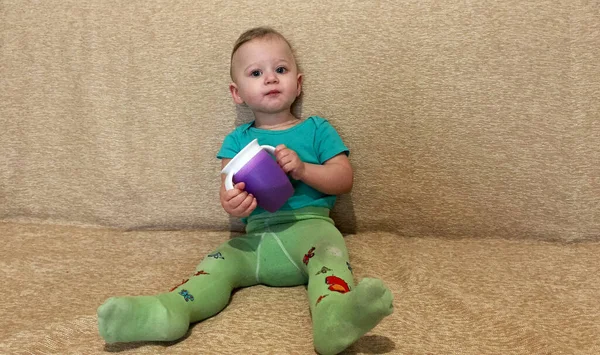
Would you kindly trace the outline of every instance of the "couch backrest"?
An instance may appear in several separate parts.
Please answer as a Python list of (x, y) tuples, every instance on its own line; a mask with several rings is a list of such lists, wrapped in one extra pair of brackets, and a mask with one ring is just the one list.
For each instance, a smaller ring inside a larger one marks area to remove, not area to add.
[(55, 2), (3, 2), (0, 14), (0, 219), (41, 219), (58, 223), (83, 223), (128, 228), (240, 228), (221, 209), (218, 196), (220, 162), (214, 157), (225, 135), (237, 124), (250, 119), (247, 111), (234, 105), (228, 94), (228, 62), (233, 42), (242, 31), (257, 25), (271, 25), (285, 34), (294, 45), (305, 76), (305, 91), (298, 109), (303, 118), (315, 114), (328, 118), (349, 145), (356, 178), (353, 193), (340, 199), (334, 215), (343, 232), (382, 229), (417, 236), (468, 237), (532, 237), (573, 240), (600, 236), (600, 64), (600, 16), (597, 2), (439, 1), (258, 1), (108, 2), (82, 0)]

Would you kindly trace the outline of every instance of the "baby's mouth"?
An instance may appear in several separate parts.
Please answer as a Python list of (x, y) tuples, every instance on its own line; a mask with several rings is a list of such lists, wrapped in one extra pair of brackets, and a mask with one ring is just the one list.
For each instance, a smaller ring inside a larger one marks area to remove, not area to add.
[(277, 90), (273, 90), (269, 91), (266, 95), (268, 96), (280, 94), (281, 92)]

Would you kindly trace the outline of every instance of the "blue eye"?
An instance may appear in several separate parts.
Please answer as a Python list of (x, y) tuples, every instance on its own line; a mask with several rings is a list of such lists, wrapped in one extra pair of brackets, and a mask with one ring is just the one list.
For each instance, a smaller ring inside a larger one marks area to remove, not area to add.
[(255, 70), (253, 71), (249, 74), (253, 77), (259, 77), (261, 74), (260, 70)]
[(284, 67), (278, 67), (276, 70), (277, 73), (279, 74), (283, 74), (287, 72), (287, 69)]

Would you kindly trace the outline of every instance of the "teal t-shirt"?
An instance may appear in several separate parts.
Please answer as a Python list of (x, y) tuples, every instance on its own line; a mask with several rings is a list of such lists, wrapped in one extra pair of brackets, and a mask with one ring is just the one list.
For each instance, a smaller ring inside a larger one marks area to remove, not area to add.
[[(312, 116), (288, 129), (282, 130), (267, 130), (254, 127), (254, 121), (237, 127), (234, 131), (227, 135), (217, 155), (219, 159), (231, 159), (244, 147), (254, 139), (258, 139), (259, 145), (270, 145), (275, 147), (280, 144), (284, 144), (289, 148), (295, 151), (303, 162), (322, 165), (328, 160), (341, 153), (349, 154), (349, 150), (345, 145), (337, 132), (326, 119), (316, 116)], [(280, 210), (293, 210), (310, 206), (332, 208), (337, 196), (324, 194), (300, 181), (289, 178), (295, 190), (293, 195)], [(251, 215), (268, 212), (258, 206)]]

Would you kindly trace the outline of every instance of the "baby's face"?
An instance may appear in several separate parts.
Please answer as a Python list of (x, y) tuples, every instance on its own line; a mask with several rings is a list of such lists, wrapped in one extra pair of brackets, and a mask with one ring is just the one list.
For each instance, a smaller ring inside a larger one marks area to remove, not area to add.
[(242, 45), (235, 53), (232, 59), (232, 71), (234, 82), (231, 86), (231, 91), (235, 102), (240, 104), (245, 102), (254, 112), (273, 113), (289, 110), (296, 98), (300, 95), (302, 78), (298, 71), (292, 51), (284, 40), (277, 37), (270, 37), (259, 39), (254, 39)]

